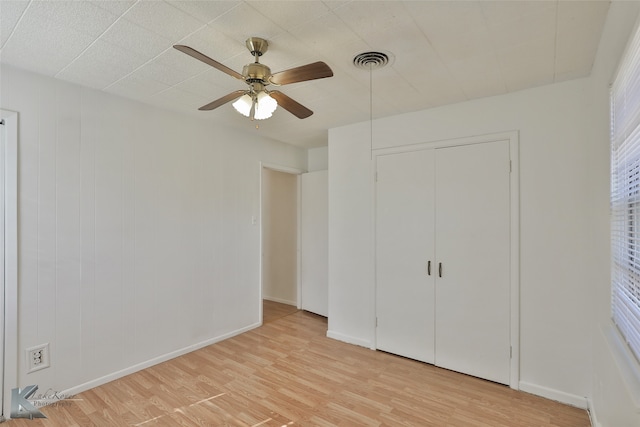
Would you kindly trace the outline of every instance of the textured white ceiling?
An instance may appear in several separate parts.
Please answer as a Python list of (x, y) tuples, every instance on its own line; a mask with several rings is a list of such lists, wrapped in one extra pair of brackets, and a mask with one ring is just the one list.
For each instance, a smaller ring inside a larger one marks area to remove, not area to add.
[[(328, 128), (385, 116), (402, 113), (589, 76), (610, 1), (184, 1), (139, 0), (135, 1), (22, 1), (0, 0), (0, 62), (165, 108), (172, 109), (304, 147), (326, 146)], [(280, 90), (315, 112), (304, 121), (279, 108), (271, 119), (254, 123), (234, 111), (230, 104), (204, 113), (197, 108), (246, 85), (172, 48), (174, 44), (186, 44), (239, 72), (253, 59), (243, 43), (250, 35), (269, 39), (269, 50), (260, 60), (274, 72), (321, 60), (333, 69), (335, 77), (284, 86)], [(373, 49), (392, 54), (392, 65), (371, 72), (353, 67), (352, 60), (356, 54)]]

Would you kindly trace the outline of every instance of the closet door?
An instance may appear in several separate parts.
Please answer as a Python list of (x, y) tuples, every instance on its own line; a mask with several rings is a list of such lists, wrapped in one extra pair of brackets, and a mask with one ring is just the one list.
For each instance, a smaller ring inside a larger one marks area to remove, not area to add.
[(376, 345), (379, 349), (429, 363), (434, 363), (434, 280), (435, 274), (434, 239), (434, 150), (424, 150), (379, 156), (377, 160), (376, 205)]
[(438, 266), (442, 265), (442, 277), (438, 271), (436, 294), (436, 359), (436, 365), (509, 385), (510, 372), (510, 161), (508, 140), (440, 149), (436, 150), (436, 242)]

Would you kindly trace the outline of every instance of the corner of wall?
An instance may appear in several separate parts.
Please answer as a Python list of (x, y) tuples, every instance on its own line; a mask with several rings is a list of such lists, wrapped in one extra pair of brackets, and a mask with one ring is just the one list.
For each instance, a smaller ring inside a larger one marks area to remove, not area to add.
[(308, 157), (307, 163), (309, 172), (323, 170), (328, 170), (328, 146), (324, 147), (320, 147), (308, 149), (307, 155)]

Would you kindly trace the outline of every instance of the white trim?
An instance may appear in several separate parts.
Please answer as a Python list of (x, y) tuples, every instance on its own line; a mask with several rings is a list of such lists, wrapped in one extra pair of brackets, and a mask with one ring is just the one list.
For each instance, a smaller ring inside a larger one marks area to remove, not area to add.
[(273, 170), (292, 174), (297, 175), (308, 172), (305, 170), (276, 164), (264, 162), (260, 162), (260, 169), (265, 168)]
[(256, 323), (246, 327), (200, 342), (146, 361), (107, 375), (73, 387), (63, 391), (59, 395), (66, 396), (72, 396), (115, 380), (166, 361), (170, 360), (183, 355), (244, 333), (261, 326), (261, 323)]
[(511, 335), (510, 333), (511, 345), (510, 388), (519, 390), (520, 376), (520, 292), (520, 208), (519, 139), (519, 134), (516, 130), (508, 133), (510, 144), (510, 160), (511, 164), (510, 185), (510, 202), (511, 228), (510, 237), (511, 241), (510, 264), (511, 295), (510, 304), (511, 317), (510, 321)]
[(333, 339), (343, 342), (375, 350), (375, 346), (373, 342), (354, 337), (337, 332), (328, 330), (326, 334), (327, 337)]
[(18, 156), (18, 113), (0, 109), (0, 118), (5, 121), (4, 129), (6, 133), (5, 158), (5, 284), (4, 307), (4, 364), (3, 369), (4, 375), (2, 411), (5, 415), (10, 413), (11, 388), (17, 387), (18, 359), (18, 291), (17, 222)]
[(519, 132), (515, 130), (503, 132), (448, 139), (431, 141), (384, 148), (374, 149), (374, 158), (381, 155), (400, 153), (410, 151), (416, 151), (426, 149), (431, 149), (458, 146), (489, 142), (503, 140), (518, 141)]
[(258, 266), (259, 264), (258, 290), (259, 299), (258, 304), (259, 310), (259, 316), (258, 318), (261, 323), (263, 322), (263, 286), (263, 260), (264, 256), (263, 239), (263, 188), (264, 185), (263, 180), (263, 171), (264, 167), (262, 162), (259, 162), (259, 170), (258, 174), (259, 180), (259, 193), (258, 212), (252, 218), (253, 221), (257, 221), (259, 240)]
[(520, 390), (529, 393), (549, 399), (585, 410), (589, 408), (588, 400), (585, 396), (580, 396), (568, 393), (542, 386), (522, 381), (520, 383)]
[(297, 215), (296, 249), (296, 304), (297, 309), (302, 309), (302, 257), (301, 253), (302, 243), (302, 183), (301, 178), (302, 174), (301, 173), (296, 176), (296, 183), (297, 197), (296, 201)]
[[(372, 150), (373, 156), (372, 178), (374, 189), (376, 184), (377, 161), (379, 156), (414, 151), (485, 143), (497, 141), (509, 141), (509, 152), (511, 164), (510, 185), (510, 217), (511, 223), (510, 236), (510, 341), (512, 354), (510, 365), (510, 379), (509, 384), (510, 388), (518, 390), (521, 385), (520, 378), (520, 256), (520, 209), (519, 156), (519, 132), (516, 130), (504, 132), (420, 143)], [(374, 192), (372, 210), (374, 217), (373, 225), (374, 249), (376, 236), (375, 229), (375, 190)], [(374, 315), (372, 322), (375, 332), (375, 310), (376, 304), (374, 291)]]

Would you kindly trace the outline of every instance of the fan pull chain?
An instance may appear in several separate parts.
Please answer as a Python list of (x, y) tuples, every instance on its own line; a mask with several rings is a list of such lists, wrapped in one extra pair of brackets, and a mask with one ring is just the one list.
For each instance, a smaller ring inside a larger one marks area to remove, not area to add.
[(369, 69), (370, 79), (369, 83), (370, 89), (369, 115), (370, 127), (370, 145), (371, 159), (373, 159), (373, 90), (372, 73), (373, 69), (381, 68), (389, 64), (393, 56), (390, 57), (389, 53), (373, 51), (368, 51), (356, 55), (353, 59), (353, 63), (356, 68), (363, 69)]
[(373, 84), (372, 75), (373, 67), (373, 63), (369, 63), (370, 85), (370, 106), (369, 104), (370, 113), (370, 159), (373, 160), (373, 115), (372, 111), (373, 107), (372, 95), (373, 91)]

